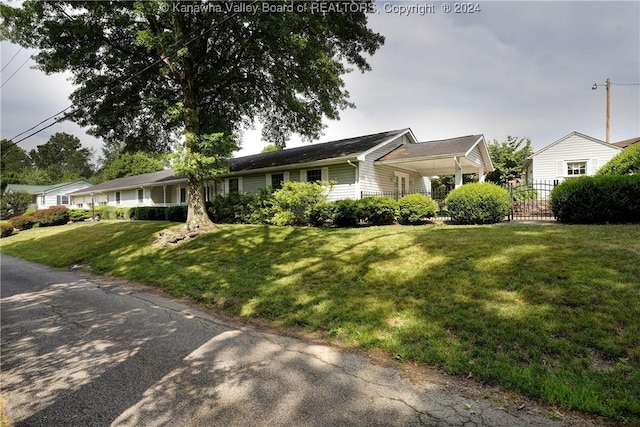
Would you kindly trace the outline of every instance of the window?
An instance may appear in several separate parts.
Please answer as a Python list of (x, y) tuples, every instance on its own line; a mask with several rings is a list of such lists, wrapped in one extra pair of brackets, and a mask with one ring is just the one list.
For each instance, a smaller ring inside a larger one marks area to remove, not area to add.
[(237, 178), (233, 178), (229, 179), (229, 193), (239, 193), (239, 179)]
[(137, 191), (138, 201), (139, 203), (143, 203), (144, 199), (144, 190), (142, 189), (138, 189)]
[(186, 188), (180, 188), (180, 203), (186, 203), (187, 199), (187, 193)]
[(278, 189), (282, 188), (282, 185), (284, 181), (284, 173), (278, 173), (276, 174), (271, 174), (271, 187), (274, 189)]
[(309, 182), (318, 182), (322, 181), (322, 170), (320, 169), (314, 169), (312, 170), (307, 170), (306, 175), (306, 181)]
[(46, 196), (43, 194), (42, 194), (40, 199), (40, 203), (41, 205), (45, 205), (46, 203)]
[(115, 197), (116, 205), (119, 205), (121, 202), (121, 192), (117, 191), (119, 192), (115, 192)]
[(586, 175), (586, 161), (582, 161), (584, 162), (568, 162), (567, 165), (567, 176), (575, 176)]
[(57, 195), (56, 198), (56, 204), (59, 205), (69, 205), (69, 197), (66, 195)]

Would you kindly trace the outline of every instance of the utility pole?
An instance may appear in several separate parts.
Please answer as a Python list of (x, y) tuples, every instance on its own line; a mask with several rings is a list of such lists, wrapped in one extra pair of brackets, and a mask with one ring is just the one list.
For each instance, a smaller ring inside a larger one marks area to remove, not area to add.
[(610, 143), (610, 89), (611, 83), (609, 77), (608, 79), (607, 77), (605, 86), (606, 88), (606, 143)]

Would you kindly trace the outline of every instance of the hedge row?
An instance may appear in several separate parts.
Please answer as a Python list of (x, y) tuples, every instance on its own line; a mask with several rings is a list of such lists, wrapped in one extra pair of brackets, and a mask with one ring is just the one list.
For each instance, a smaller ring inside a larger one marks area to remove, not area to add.
[(640, 223), (640, 175), (608, 175), (598, 176), (581, 177), (567, 180), (555, 187), (551, 194), (551, 209), (559, 222), (568, 223), (592, 224), (599, 223)]
[(63, 206), (54, 206), (47, 209), (35, 211), (32, 215), (21, 215), (14, 217), (9, 220), (10, 224), (17, 230), (23, 230), (38, 226), (44, 227), (49, 226), (63, 225), (69, 222), (69, 210)]

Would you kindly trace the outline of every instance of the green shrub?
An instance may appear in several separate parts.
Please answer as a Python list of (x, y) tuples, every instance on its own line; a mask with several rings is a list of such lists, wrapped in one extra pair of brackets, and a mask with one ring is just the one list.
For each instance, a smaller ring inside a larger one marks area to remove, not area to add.
[(31, 208), (32, 209), (27, 209), (24, 213), (24, 215), (30, 216), (37, 212), (37, 209)]
[(178, 222), (186, 222), (187, 218), (188, 206), (172, 206), (166, 208), (165, 213), (165, 218), (167, 221)]
[(527, 201), (538, 200), (538, 194), (533, 185), (521, 185), (515, 186), (510, 188), (511, 197), (513, 201)]
[(32, 204), (33, 196), (25, 192), (16, 192), (4, 193), (0, 198), (0, 219), (7, 219), (16, 216), (25, 214), (30, 204)]
[(464, 224), (487, 224), (496, 223), (502, 221), (509, 213), (511, 206), (510, 196), (507, 190), (491, 183), (473, 183), (466, 184), (452, 191), (445, 200), (446, 208), (453, 221)]
[(353, 227), (357, 226), (362, 216), (360, 205), (357, 200), (347, 199), (334, 201), (335, 209), (334, 225), (337, 227)]
[(35, 224), (42, 227), (55, 226), (63, 225), (69, 223), (69, 210), (64, 206), (54, 206), (43, 210), (39, 210), (31, 216)]
[(258, 194), (254, 196), (249, 208), (249, 213), (248, 222), (255, 224), (269, 224), (276, 212), (273, 196), (274, 190), (270, 187), (265, 188), (260, 188)]
[(596, 176), (615, 175), (640, 174), (640, 144), (635, 144), (628, 147), (614, 157), (597, 171)]
[(131, 219), (138, 220), (159, 220), (163, 221), (167, 218), (165, 213), (166, 207), (137, 207), (132, 209), (131, 215)]
[(216, 223), (249, 223), (252, 211), (252, 204), (254, 200), (254, 196), (237, 193), (234, 193), (224, 196), (219, 195), (213, 198), (207, 205), (207, 212), (212, 221)]
[(14, 231), (14, 226), (10, 223), (0, 223), (0, 238), (8, 237), (12, 235)]
[(17, 215), (19, 216), (12, 217), (9, 221), (12, 226), (17, 230), (25, 230), (33, 228), (35, 222), (32, 216), (22, 215)]
[(398, 201), (399, 211), (399, 222), (402, 224), (418, 224), (425, 221), (426, 219), (434, 217), (438, 209), (437, 203), (431, 198), (421, 194), (416, 193), (404, 196)]
[(361, 218), (372, 225), (387, 225), (395, 223), (398, 215), (398, 205), (397, 201), (390, 197), (380, 196), (375, 196), (362, 199), (358, 202), (359, 212)]
[(69, 220), (73, 222), (78, 222), (86, 220), (91, 218), (91, 211), (87, 209), (70, 209), (69, 212)]
[(584, 224), (605, 223), (640, 223), (640, 175), (606, 175), (604, 176), (581, 177), (566, 180), (554, 188), (551, 194), (551, 209), (558, 220), (565, 223), (580, 223)]
[(330, 227), (335, 225), (335, 221), (337, 210), (337, 206), (335, 202), (320, 202), (309, 209), (308, 215), (310, 224), (315, 227)]
[(270, 222), (275, 225), (306, 225), (310, 223), (309, 216), (310, 209), (317, 204), (326, 201), (325, 187), (319, 184), (308, 182), (295, 182), (289, 181), (284, 183), (281, 189), (274, 191), (272, 195), (274, 214)]

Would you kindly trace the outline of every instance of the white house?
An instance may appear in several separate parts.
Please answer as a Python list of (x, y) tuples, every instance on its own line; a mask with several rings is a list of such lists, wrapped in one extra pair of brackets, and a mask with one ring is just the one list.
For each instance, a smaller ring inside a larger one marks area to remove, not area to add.
[(531, 155), (527, 160), (525, 164), (526, 182), (530, 184), (536, 182), (545, 181), (558, 183), (568, 178), (595, 174), (597, 170), (624, 149), (622, 148), (574, 131)]
[(52, 206), (64, 206), (71, 207), (70, 193), (86, 188), (91, 187), (91, 184), (85, 181), (81, 180), (53, 185), (36, 185), (8, 184), (4, 193), (26, 192), (32, 196), (32, 203), (29, 209), (46, 209)]
[[(431, 190), (429, 177), (437, 175), (456, 175), (456, 186), (462, 185), (462, 174), (476, 173), (483, 179), (485, 173), (494, 170), (488, 151), (486, 141), (482, 135), (473, 135), (436, 141), (418, 142), (410, 128), (397, 130), (264, 153), (230, 159), (230, 171), (205, 181), (203, 190), (206, 201), (216, 194), (242, 193), (257, 194), (262, 187), (278, 188), (286, 181), (312, 182), (317, 181), (330, 181), (334, 183), (328, 196), (330, 200), (347, 199), (358, 199), (376, 194), (399, 195), (417, 192), (429, 194)], [(174, 175), (173, 171), (167, 170), (133, 177), (116, 179), (74, 192), (71, 196), (73, 205), (77, 207), (90, 207), (92, 202), (98, 205), (130, 207), (183, 205), (187, 203), (187, 178)]]

